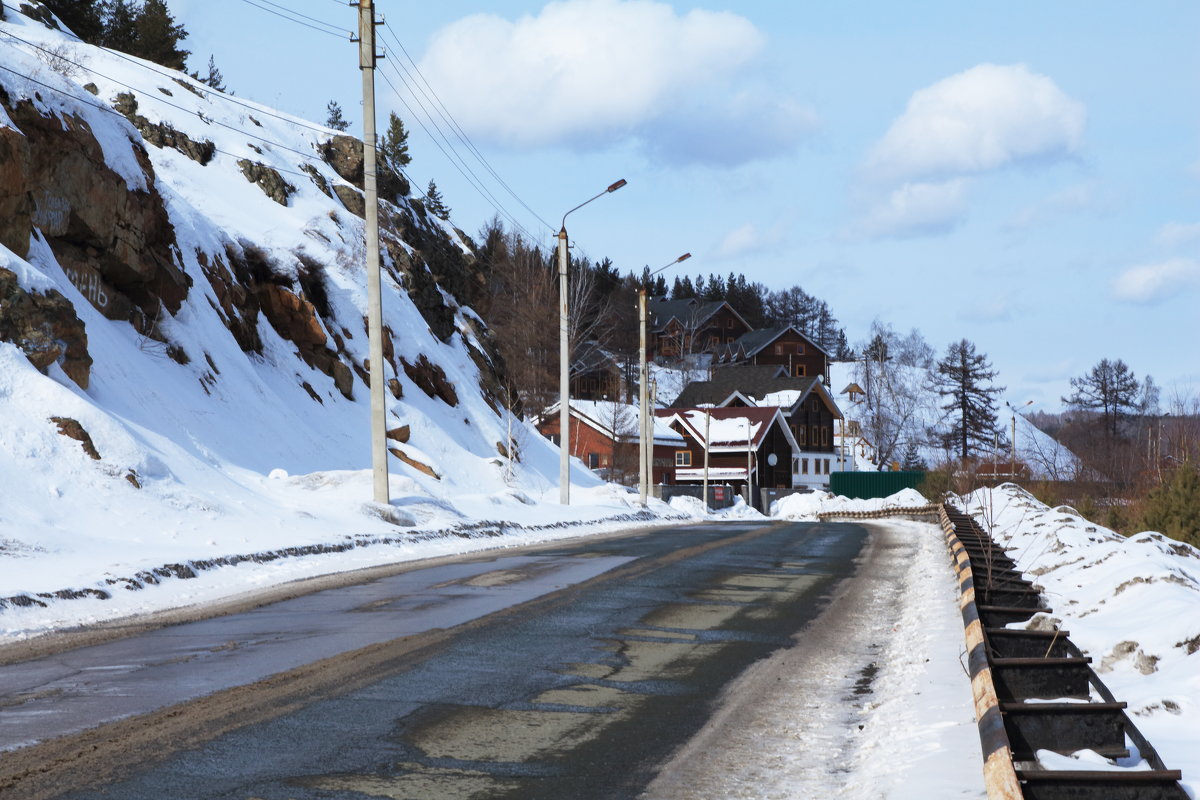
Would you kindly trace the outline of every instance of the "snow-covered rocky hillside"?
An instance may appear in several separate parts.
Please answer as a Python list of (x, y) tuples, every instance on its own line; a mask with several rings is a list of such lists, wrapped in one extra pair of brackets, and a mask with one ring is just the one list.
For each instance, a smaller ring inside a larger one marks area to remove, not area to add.
[(513, 521), (533, 525), (631, 514), (628, 497), (576, 466), (574, 507), (557, 505), (557, 451), (501, 408), (504, 372), (486, 328), (468, 304), (484, 287), (464, 234), (426, 211), (399, 175), (381, 175), (385, 346), (392, 504), (376, 505), (371, 499), (361, 143), (337, 132), (213, 90), (183, 74), (81, 42), (64, 32), (39, 4), (8, 5), (0, 22), (0, 614), (54, 592), (104, 594), (156, 583), (153, 570), (180, 560), (229, 559), (305, 546), (325, 548), (411, 530)]

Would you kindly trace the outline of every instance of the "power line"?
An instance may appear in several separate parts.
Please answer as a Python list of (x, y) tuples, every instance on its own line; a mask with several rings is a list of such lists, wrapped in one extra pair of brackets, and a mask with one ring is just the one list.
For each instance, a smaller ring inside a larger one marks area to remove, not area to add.
[(380, 75), (397, 96), (430, 139), (446, 157), (455, 168), (487, 202), (532, 240), (537, 241), (535, 237), (493, 196), (478, 182), (478, 178), (473, 175), (468, 167), (460, 166), (446, 149), (429, 130), (420, 117), (399, 92), (386, 73), (380, 71)]
[[(207, 98), (216, 95), (219, 100), (245, 108), (250, 111), (319, 133), (325, 134), (330, 129), (326, 126), (318, 126), (298, 118), (285, 116), (263, 106), (244, 102), (232, 95), (217, 90), (195, 79), (190, 79), (204, 87), (203, 91)], [(83, 44), (90, 46), (142, 68), (174, 81), (182, 81), (190, 76), (182, 72), (169, 73), (160, 68), (157, 64), (130, 56), (118, 50), (87, 42), (73, 33), (63, 30), (64, 34)], [(9, 36), (39, 49), (45, 50), (37, 45), (5, 32)]]
[[(127, 118), (114, 108), (87, 100), (1, 64), (0, 68), (21, 78), (64, 96), (82, 105), (106, 112), (128, 122)], [(270, 168), (279, 172), (305, 178), (311, 178), (310, 174), (285, 169), (255, 161), (262, 166), (270, 166)], [(214, 152), (241, 159), (245, 158), (238, 154), (218, 148), (214, 146)], [(265, 143), (288, 149), (283, 145), (263, 139)], [(311, 156), (305, 156), (317, 160), (322, 160)]]
[(250, 0), (241, 0), (249, 5), (253, 6), (282, 18), (311, 29), (315, 31), (339, 37), (340, 38), (344, 35), (351, 35), (348, 30), (322, 22), (319, 24), (326, 25), (335, 30), (327, 30), (287, 15), (278, 11), (273, 10)]
[[(386, 26), (383, 31), (401, 51), (420, 80), (417, 86), (431, 103), (436, 103), (435, 108), (455, 133), (457, 137), (475, 156), (488, 171), (513, 198), (553, 234), (553, 227), (522, 199), (499, 174), (470, 139), (425, 77), (401, 41)], [(401, 69), (411, 76), (408, 69), (401, 64)], [(428, 89), (429, 95), (421, 87), (422, 83)]]

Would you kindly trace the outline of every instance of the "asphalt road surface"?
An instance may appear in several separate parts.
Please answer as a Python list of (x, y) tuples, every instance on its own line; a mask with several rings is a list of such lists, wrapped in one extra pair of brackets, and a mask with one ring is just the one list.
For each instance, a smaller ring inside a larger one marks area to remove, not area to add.
[(0, 668), (0, 796), (7, 798), (226, 798), (240, 800), (328, 800), (332, 798), (638, 798), (666, 761), (707, 722), (726, 686), (754, 662), (783, 647), (803, 647), (802, 629), (824, 609), (841, 581), (852, 575), (870, 544), (865, 527), (846, 523), (741, 523), (676, 527), (408, 566), (362, 584), (326, 590), (238, 613), (174, 626)]

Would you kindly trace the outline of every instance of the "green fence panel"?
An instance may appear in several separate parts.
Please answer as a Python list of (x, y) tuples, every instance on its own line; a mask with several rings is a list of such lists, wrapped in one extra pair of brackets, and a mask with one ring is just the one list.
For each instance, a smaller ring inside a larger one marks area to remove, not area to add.
[(924, 472), (916, 471), (896, 471), (892, 472), (834, 472), (830, 474), (830, 491), (836, 495), (854, 499), (866, 499), (887, 497), (900, 491), (905, 488), (916, 488), (924, 477)]

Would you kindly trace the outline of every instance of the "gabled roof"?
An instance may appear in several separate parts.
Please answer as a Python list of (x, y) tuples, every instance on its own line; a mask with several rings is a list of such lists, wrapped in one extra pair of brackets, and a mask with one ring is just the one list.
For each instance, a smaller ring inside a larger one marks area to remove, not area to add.
[(668, 300), (661, 298), (654, 298), (649, 301), (647, 309), (650, 319), (649, 328), (655, 332), (663, 331), (673, 318), (686, 327), (698, 328), (702, 326), (723, 307), (727, 307), (732, 314), (745, 325), (749, 326), (737, 311), (725, 301), (706, 301), (694, 299)]
[(618, 367), (613, 357), (593, 340), (582, 343), (578, 346), (573, 360), (570, 367), (572, 373), (584, 373), (604, 369), (617, 369)]
[(790, 377), (781, 365), (730, 367), (714, 370), (712, 380), (689, 383), (673, 404), (677, 407), (695, 407), (707, 405), (725, 407), (738, 398), (752, 406), (766, 407), (776, 406), (791, 410), (810, 396), (817, 394), (838, 419), (842, 418), (842, 412), (820, 379), (812, 377)]
[[(638, 405), (608, 401), (593, 401), (573, 399), (570, 402), (570, 413), (571, 417), (592, 428), (607, 438), (623, 442), (640, 442), (640, 432), (638, 428)], [(654, 444), (676, 445), (684, 443), (684, 438), (663, 420), (655, 417), (653, 421), (652, 440)], [(557, 419), (559, 404), (555, 403), (541, 415), (540, 420)]]
[(708, 404), (719, 405), (736, 391), (747, 397), (761, 397), (769, 392), (797, 388), (806, 390), (815, 379), (811, 377), (788, 377), (786, 367), (779, 365), (755, 365), (751, 366), (727, 367), (713, 370), (710, 380), (690, 382), (672, 404), (678, 407), (694, 407)]
[[(679, 408), (659, 409), (654, 413), (671, 424), (679, 424), (691, 438), (707, 449), (714, 451), (745, 451), (749, 440), (750, 449), (757, 449), (773, 425), (778, 424), (792, 450), (799, 449), (778, 407), (731, 407), (727, 408)], [(707, 444), (705, 434), (706, 426), (708, 430)]]
[(789, 325), (780, 327), (752, 330), (747, 332), (733, 342), (725, 345), (717, 350), (715, 355), (729, 360), (736, 356), (743, 358), (750, 358), (773, 343), (787, 332), (792, 331), (803, 339), (806, 343), (820, 352), (827, 355), (826, 351), (814, 342), (805, 334), (794, 326)]

